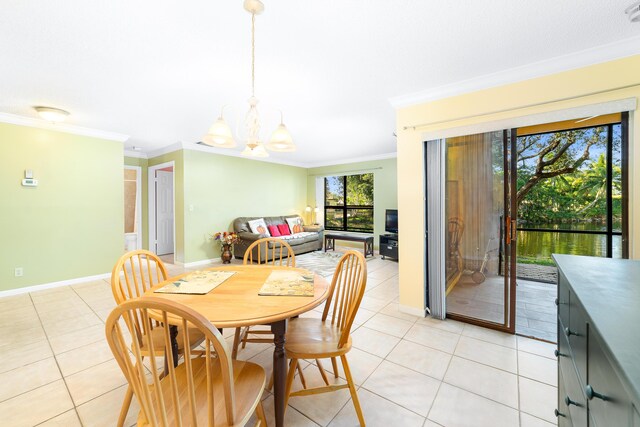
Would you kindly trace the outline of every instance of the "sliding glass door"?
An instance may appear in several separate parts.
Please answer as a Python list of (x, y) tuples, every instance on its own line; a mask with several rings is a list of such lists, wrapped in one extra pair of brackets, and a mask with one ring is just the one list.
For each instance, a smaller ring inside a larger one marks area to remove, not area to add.
[(506, 130), (445, 139), (445, 223), (446, 312), (449, 317), (514, 333), (515, 323), (515, 279), (514, 275), (515, 223), (512, 219), (515, 208), (513, 193), (515, 185), (515, 179), (510, 132)]

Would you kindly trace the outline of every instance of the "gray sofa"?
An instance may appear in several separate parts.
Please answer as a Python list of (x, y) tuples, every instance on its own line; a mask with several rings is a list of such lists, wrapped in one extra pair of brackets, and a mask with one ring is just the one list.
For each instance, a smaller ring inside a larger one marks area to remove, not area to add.
[[(234, 254), (235, 258), (242, 259), (249, 246), (255, 241), (266, 236), (258, 234), (252, 233), (247, 221), (263, 218), (267, 226), (286, 223), (286, 218), (290, 218), (299, 217), (299, 215), (288, 215), (286, 216), (260, 217), (242, 217), (236, 218), (233, 222), (233, 229), (238, 234), (239, 240), (234, 246)], [(296, 255), (308, 252), (322, 249), (323, 245), (323, 236), (324, 228), (320, 225), (304, 225), (305, 235), (298, 238), (294, 237), (286, 240), (293, 250)], [(257, 258), (257, 250), (253, 255)], [(263, 253), (261, 261), (265, 261)]]

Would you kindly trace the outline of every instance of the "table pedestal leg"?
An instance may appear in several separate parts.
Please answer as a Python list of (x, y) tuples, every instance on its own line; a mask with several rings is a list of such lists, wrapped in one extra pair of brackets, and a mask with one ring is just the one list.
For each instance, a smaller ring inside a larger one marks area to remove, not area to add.
[(287, 372), (287, 368), (286, 357), (284, 348), (286, 327), (286, 320), (282, 320), (271, 324), (271, 330), (274, 335), (274, 340), (275, 346), (273, 359), (274, 393), (274, 407), (276, 427), (284, 427), (285, 400), (285, 391)]

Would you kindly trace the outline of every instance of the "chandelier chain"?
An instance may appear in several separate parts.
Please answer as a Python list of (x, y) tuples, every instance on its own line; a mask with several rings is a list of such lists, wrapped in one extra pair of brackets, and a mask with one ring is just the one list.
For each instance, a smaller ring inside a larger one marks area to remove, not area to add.
[(251, 42), (252, 46), (251, 53), (251, 64), (252, 62), (251, 68), (252, 90), (252, 96), (255, 96), (255, 13), (252, 13), (251, 35)]

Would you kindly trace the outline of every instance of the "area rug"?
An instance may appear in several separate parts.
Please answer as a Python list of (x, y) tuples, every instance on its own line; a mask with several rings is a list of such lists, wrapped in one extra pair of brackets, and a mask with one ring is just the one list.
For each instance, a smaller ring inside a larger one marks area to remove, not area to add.
[[(343, 254), (339, 251), (331, 252), (317, 251), (299, 255), (296, 256), (296, 267), (310, 270), (322, 276), (328, 276), (333, 274), (338, 263)], [(370, 256), (365, 259), (368, 261), (375, 258)]]

